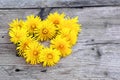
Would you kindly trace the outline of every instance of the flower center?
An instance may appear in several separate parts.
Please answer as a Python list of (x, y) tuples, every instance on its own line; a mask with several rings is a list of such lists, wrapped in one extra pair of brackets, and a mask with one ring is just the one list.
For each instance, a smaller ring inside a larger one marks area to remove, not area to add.
[(47, 57), (48, 59), (52, 59), (53, 57), (53, 55), (52, 54), (48, 54)]
[(23, 26), (20, 24), (17, 25), (21, 28)]
[(42, 31), (43, 34), (47, 34), (48, 32), (48, 31), (45, 27)]
[(23, 49), (27, 49), (26, 48), (28, 44), (25, 42), (23, 45)]
[(37, 53), (39, 52), (35, 51), (33, 53), (35, 56), (39, 54)]
[(60, 49), (64, 48), (64, 46), (65, 45), (61, 44), (59, 46)]
[(16, 38), (19, 39), (20, 39), (20, 35), (16, 34)]
[(59, 22), (60, 21), (56, 20), (52, 23), (57, 24), (59, 24)]
[(36, 26), (35, 24), (32, 24), (31, 27), (33, 30), (37, 27)]

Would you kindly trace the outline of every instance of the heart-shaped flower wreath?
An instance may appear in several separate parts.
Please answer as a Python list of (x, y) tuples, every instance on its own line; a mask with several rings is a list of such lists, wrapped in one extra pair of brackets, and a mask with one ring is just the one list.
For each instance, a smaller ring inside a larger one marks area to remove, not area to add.
[[(81, 26), (78, 22), (78, 17), (72, 18), (66, 17), (66, 15), (64, 13), (60, 14), (57, 12), (53, 13), (50, 13), (46, 19), (45, 20), (41, 20), (39, 16), (37, 16), (31, 15), (26, 17), (28, 18), (24, 21), (21, 19), (18, 20), (18, 19), (13, 20), (9, 25), (10, 26), (9, 30), (9, 34), (11, 42), (12, 42), (17, 45), (16, 51), (17, 49), (18, 51), (18, 55), (19, 55), (25, 58), (26, 62), (32, 64), (36, 64), (43, 63), (43, 66), (52, 66), (56, 64), (61, 59), (59, 58), (65, 57), (71, 54), (72, 50), (72, 46), (76, 43), (78, 34), (81, 30)], [(46, 43), (48, 43), (48, 45), (43, 45), (44, 41)]]

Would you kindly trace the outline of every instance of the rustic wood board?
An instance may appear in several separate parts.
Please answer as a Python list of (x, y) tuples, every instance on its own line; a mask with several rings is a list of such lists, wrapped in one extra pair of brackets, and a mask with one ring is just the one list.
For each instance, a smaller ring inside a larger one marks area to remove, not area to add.
[[(21, 0), (0, 0), (0, 53), (0, 80), (120, 80), (120, 27), (120, 7), (116, 5), (120, 4), (120, 0), (103, 0), (105, 1), (97, 0), (57, 0), (59, 1), (51, 0), (52, 1), (46, 0), (25, 0), (27, 1)], [(43, 68), (41, 65), (37, 65), (33, 66), (25, 63), (24, 59), (20, 57), (16, 56), (16, 54), (15, 45), (14, 45), (9, 41), (8, 30), (9, 27), (8, 24), (12, 19), (19, 18), (25, 19), (26, 16), (30, 14), (40, 15), (44, 19), (50, 12), (54, 12), (57, 11), (61, 13), (63, 12), (72, 17), (77, 16), (79, 17), (79, 21), (82, 25), (82, 31), (79, 35), (77, 44), (73, 47), (73, 50), (72, 55), (68, 56), (67, 58), (63, 58), (56, 66), (52, 67)], [(108, 6), (106, 7), (92, 7), (94, 6)], [(87, 6), (92, 6), (90, 7), (85, 7)], [(113, 6), (115, 7), (110, 7)]]
[(94, 6), (115, 6), (120, 5), (120, 0), (0, 0), (0, 8), (34, 8), (49, 7), (79, 7)]

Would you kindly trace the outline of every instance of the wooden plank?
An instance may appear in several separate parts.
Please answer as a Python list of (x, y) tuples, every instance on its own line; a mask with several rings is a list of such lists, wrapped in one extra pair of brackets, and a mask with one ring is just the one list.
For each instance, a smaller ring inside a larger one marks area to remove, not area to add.
[[(120, 7), (101, 7), (97, 8), (83, 8), (85, 9), (77, 8), (61, 8), (63, 9), (59, 8), (56, 8), (51, 10), (51, 12), (53, 12), (57, 11), (62, 13), (63, 12), (71, 17), (77, 16), (79, 17), (79, 21), (83, 26), (85, 28), (103, 28), (108, 26), (112, 24), (119, 25), (120, 16), (119, 12), (120, 14)], [(20, 18), (25, 19), (26, 16), (32, 14), (38, 15), (40, 13), (41, 9), (19, 9), (17, 10), (0, 10), (0, 27), (1, 31), (4, 30), (8, 29), (8, 23), (12, 21), (12, 20), (16, 18)], [(46, 13), (50, 13), (48, 12), (46, 11)], [(76, 13), (71, 13), (74, 12)]]
[(0, 8), (34, 8), (49, 7), (79, 7), (94, 6), (113, 6), (120, 5), (120, 1), (118, 0), (103, 0), (105, 1), (97, 0), (33, 0), (35, 1), (31, 0), (25, 0), (27, 1), (22, 0), (18, 1), (20, 0), (0, 0)]
[[(68, 80), (74, 79), (77, 80), (90, 80), (88, 79), (94, 80), (98, 80), (96, 79), (103, 80), (115, 80), (120, 78), (120, 66), (119, 68), (120, 60), (120, 56), (119, 51), (120, 45), (113, 44), (109, 44), (107, 45), (88, 45), (83, 49), (79, 50), (75, 52), (71, 55), (67, 57), (62, 59), (56, 66), (52, 67), (42, 68), (41, 65), (34, 66), (28, 65), (25, 64), (23, 59), (21, 58), (16, 58), (14, 55), (10, 54), (4, 54), (4, 57), (1, 53), (0, 57), (0, 61), (1, 67), (2, 67), (4, 72), (0, 74), (5, 74), (9, 75), (7, 77), (13, 76), (9, 79), (12, 79), (14, 75), (15, 76), (16, 76), (15, 78), (21, 78), (26, 80), (27, 79), (40, 79), (42, 80), (47, 79), (51, 80), (55, 79), (56, 80), (60, 80), (64, 78)], [(98, 49), (99, 49), (101, 56), (98, 55)], [(41, 71), (46, 70), (47, 68), (47, 72), (43, 72)], [(19, 69), (19, 71), (17, 70), (16, 72), (16, 69)], [(92, 49), (93, 47), (94, 49), (94, 50)], [(7, 60), (9, 61), (6, 61)], [(4, 65), (5, 64), (7, 65)]]
[[(82, 32), (79, 34), (78, 41), (80, 43), (82, 43), (87, 45), (88, 44), (120, 44), (120, 36), (119, 38), (120, 32), (120, 26), (119, 28), (120, 25), (109, 25), (109, 27), (101, 29), (90, 29), (82, 28)], [(0, 36), (0, 44), (10, 44), (11, 43), (10, 40), (10, 36), (9, 38), (8, 33), (1, 33)]]

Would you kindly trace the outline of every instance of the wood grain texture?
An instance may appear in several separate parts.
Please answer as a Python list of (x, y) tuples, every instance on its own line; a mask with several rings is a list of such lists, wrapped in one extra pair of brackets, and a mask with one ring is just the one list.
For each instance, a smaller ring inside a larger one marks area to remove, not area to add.
[(9, 40), (8, 31), (8, 27), (7, 23), (9, 23), (12, 19), (19, 18), (25, 19), (26, 14), (27, 15), (32, 14), (38, 15), (40, 13), (41, 9), (24, 9), (0, 10), (0, 26), (1, 24), (0, 31), (0, 80), (119, 80), (120, 78), (120, 27), (120, 7), (93, 7), (95, 8), (90, 7), (92, 8), (82, 8), (84, 9), (78, 8), (53, 8), (50, 12), (58, 11), (59, 13), (65, 12), (67, 15), (72, 17), (77, 16), (79, 17), (79, 21), (82, 25), (82, 31), (79, 35), (77, 44), (73, 47), (73, 51), (71, 55), (67, 57), (62, 59), (56, 66), (52, 67), (43, 68), (41, 65), (37, 65), (33, 66), (33, 65), (26, 64), (23, 58), (19, 57), (16, 56), (16, 52), (15, 48), (16, 48)]
[(113, 6), (120, 5), (120, 0), (0, 0), (0, 8), (34, 8), (49, 7), (79, 7), (94, 6)]

